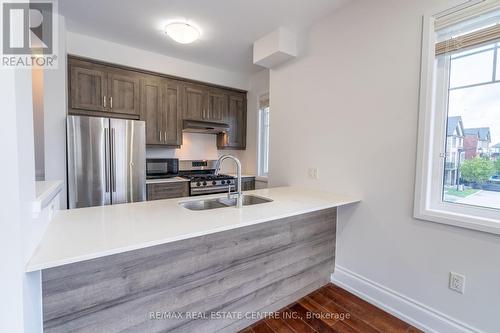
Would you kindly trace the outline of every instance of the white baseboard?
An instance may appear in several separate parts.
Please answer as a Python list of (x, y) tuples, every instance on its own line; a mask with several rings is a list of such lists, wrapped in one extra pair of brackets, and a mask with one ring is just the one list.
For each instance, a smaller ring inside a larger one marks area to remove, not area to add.
[(445, 332), (450, 333), (454, 332), (461, 333), (480, 333), (483, 332), (462, 322), (410, 298), (396, 292), (347, 269), (337, 265), (331, 279), (333, 283), (343, 288), (412, 325), (426, 332), (439, 333)]

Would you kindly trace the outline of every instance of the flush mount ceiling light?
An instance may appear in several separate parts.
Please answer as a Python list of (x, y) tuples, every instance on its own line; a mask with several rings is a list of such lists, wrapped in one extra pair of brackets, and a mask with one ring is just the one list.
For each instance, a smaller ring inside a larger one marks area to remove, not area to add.
[(177, 22), (173, 23), (165, 25), (165, 33), (171, 38), (175, 41), (182, 44), (188, 44), (192, 43), (197, 40), (200, 36), (200, 31), (192, 25), (182, 22)]

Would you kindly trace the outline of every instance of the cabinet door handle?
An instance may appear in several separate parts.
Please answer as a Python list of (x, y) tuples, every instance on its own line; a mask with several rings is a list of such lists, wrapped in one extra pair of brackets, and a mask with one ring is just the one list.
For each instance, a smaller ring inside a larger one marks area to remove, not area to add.
[(162, 133), (163, 132), (159, 131), (159, 140), (161, 143), (162, 139)]
[(103, 107), (106, 108), (106, 96), (103, 96)]
[(167, 141), (167, 133), (168, 132), (164, 131), (164, 137), (166, 143)]
[(110, 107), (112, 110), (113, 106), (113, 99), (111, 95), (110, 100)]

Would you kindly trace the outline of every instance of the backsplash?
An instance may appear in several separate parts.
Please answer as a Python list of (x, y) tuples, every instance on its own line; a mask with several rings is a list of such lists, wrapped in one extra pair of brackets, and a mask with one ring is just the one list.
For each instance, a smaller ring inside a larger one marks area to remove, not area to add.
[[(221, 155), (229, 153), (232, 154), (241, 159), (241, 152), (224, 150), (217, 151), (216, 135), (193, 133), (183, 133), (183, 145), (178, 149), (174, 149), (161, 147), (147, 146), (146, 151), (146, 158), (177, 158), (181, 160), (217, 160)], [(228, 162), (223, 164), (222, 172), (228, 173), (232, 173), (236, 172), (235, 166), (231, 163)], [(243, 169), (245, 172), (245, 165), (243, 165)]]
[(149, 158), (176, 158), (184, 160), (201, 159), (209, 159), (216, 160), (219, 156), (216, 144), (216, 135), (193, 133), (183, 133), (183, 145), (178, 149), (173, 149), (161, 147), (147, 146), (146, 156)]

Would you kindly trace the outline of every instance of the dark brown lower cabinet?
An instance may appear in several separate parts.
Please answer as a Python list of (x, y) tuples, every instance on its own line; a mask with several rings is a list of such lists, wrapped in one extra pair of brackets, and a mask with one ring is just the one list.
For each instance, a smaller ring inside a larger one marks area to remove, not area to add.
[(174, 198), (185, 197), (189, 196), (189, 182), (185, 181), (178, 182), (171, 182), (161, 183), (147, 184), (147, 201), (154, 200), (167, 199)]

